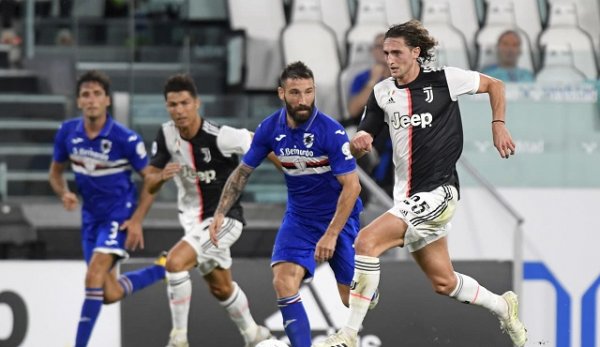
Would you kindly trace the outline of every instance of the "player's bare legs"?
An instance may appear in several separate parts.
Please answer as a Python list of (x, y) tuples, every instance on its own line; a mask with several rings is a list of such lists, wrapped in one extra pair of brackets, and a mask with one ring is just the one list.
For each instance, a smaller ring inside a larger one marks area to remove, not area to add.
[(430, 281), (435, 292), (442, 295), (449, 295), (456, 288), (457, 280), (450, 258), (447, 245), (447, 238), (445, 237), (432, 243), (417, 251), (412, 253), (413, 257)]
[[(109, 275), (111, 269), (115, 261), (115, 256), (112, 254), (108, 254), (95, 252), (92, 257), (88, 266), (86, 274), (85, 283), (86, 287), (91, 288), (103, 288), (105, 292), (109, 290), (113, 292), (108, 293), (110, 297), (118, 296), (118, 288), (114, 288), (111, 286), (104, 288), (105, 283)], [(122, 287), (121, 290), (120, 288), (122, 298)]]
[(112, 270), (106, 275), (104, 283), (104, 304), (108, 304), (116, 302), (120, 300), (125, 296), (125, 292), (122, 286), (119, 284), (117, 276), (117, 269), (113, 266)]
[(167, 258), (166, 268), (167, 272), (174, 272), (187, 271), (194, 267), (197, 263), (197, 257), (196, 252), (186, 241), (180, 241), (176, 244), (170, 249)]
[(301, 282), (305, 275), (305, 269), (298, 264), (287, 262), (282, 262), (274, 265), (272, 269), (273, 273), (273, 286), (278, 298), (291, 296), (298, 293)]
[(234, 284), (232, 280), (232, 275), (230, 269), (215, 268), (212, 272), (204, 276), (206, 282), (212, 295), (219, 301), (224, 301), (231, 297), (234, 289)]
[(394, 247), (402, 246), (404, 243), (404, 237), (407, 227), (406, 223), (400, 219), (389, 213), (384, 213), (373, 221), (359, 232), (355, 242), (355, 249), (357, 255), (374, 257), (378, 257), (386, 251)]
[(349, 302), (350, 286), (338, 283), (337, 284), (338, 290), (342, 303), (347, 307), (349, 307)]

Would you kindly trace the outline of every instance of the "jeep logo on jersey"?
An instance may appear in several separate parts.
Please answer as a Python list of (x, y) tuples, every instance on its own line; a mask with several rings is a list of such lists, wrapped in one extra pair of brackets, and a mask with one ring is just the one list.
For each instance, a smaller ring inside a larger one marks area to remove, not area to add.
[(403, 128), (407, 128), (410, 126), (416, 127), (419, 126), (422, 128), (431, 127), (432, 123), (433, 117), (431, 113), (425, 113), (409, 115), (403, 115), (401, 116), (399, 112), (394, 112), (394, 113), (390, 120), (392, 126), (396, 129)]
[(196, 172), (196, 174), (198, 178), (199, 181), (204, 182), (208, 184), (215, 180), (216, 178), (216, 171), (214, 170), (208, 170), (204, 171), (200, 171)]
[(185, 177), (189, 179), (195, 180), (197, 178), (201, 182), (208, 184), (216, 180), (216, 170), (196, 171), (191, 167), (186, 165), (181, 167), (181, 174)]
[(310, 133), (304, 133), (303, 142), (306, 147), (307, 148), (311, 148), (314, 143), (314, 134)]

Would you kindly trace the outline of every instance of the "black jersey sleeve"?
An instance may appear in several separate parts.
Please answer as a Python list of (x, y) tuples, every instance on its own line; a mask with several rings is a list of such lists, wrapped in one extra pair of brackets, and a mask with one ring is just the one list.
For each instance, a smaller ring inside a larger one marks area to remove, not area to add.
[(158, 132), (154, 141), (152, 144), (152, 155), (151, 159), (150, 164), (151, 165), (158, 168), (163, 169), (170, 160), (171, 156), (168, 150), (166, 145), (164, 133), (162, 127), (161, 127)]
[(376, 98), (374, 92), (371, 92), (369, 97), (360, 123), (358, 129), (360, 131), (366, 131), (374, 137), (380, 133), (385, 124), (384, 116), (384, 112), (377, 103)]

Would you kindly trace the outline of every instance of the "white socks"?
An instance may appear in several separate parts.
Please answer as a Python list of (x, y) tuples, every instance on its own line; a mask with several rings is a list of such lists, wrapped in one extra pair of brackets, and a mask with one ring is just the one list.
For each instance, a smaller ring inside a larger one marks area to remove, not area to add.
[(167, 293), (168, 293), (170, 309), (171, 309), (172, 323), (173, 330), (180, 331), (180, 332), (187, 331), (188, 325), (188, 317), (191, 298), (192, 288), (189, 272), (187, 270), (182, 272), (170, 273), (166, 272), (166, 277), (168, 281)]
[(346, 328), (349, 333), (355, 334), (359, 331), (370, 305), (373, 296), (379, 284), (380, 276), (380, 265), (379, 258), (366, 256), (355, 255), (355, 269), (349, 298), (350, 314)]
[(231, 296), (224, 301), (219, 302), (227, 311), (232, 321), (236, 324), (240, 331), (244, 334), (255, 332), (257, 326), (250, 312), (249, 305), (246, 295), (236, 282), (233, 282), (234, 289)]
[(506, 301), (500, 296), (491, 292), (481, 285), (474, 279), (466, 275), (455, 272), (457, 280), (457, 285), (453, 291), (448, 295), (464, 303), (477, 305), (486, 308), (499, 317), (506, 318), (508, 315), (508, 309)]

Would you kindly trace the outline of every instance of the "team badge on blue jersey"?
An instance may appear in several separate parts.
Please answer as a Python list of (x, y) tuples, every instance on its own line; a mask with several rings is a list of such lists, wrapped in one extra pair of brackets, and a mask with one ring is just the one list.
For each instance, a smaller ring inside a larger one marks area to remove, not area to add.
[(101, 142), (101, 147), (102, 153), (107, 154), (109, 153), (112, 147), (112, 143), (110, 140), (106, 139), (102, 139)]
[(304, 133), (303, 142), (306, 148), (310, 148), (313, 146), (314, 142), (314, 134), (310, 133)]

